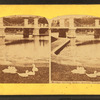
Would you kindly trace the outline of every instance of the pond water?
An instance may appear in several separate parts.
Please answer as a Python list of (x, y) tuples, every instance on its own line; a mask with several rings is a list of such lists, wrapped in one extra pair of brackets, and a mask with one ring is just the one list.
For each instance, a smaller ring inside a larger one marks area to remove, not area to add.
[(37, 36), (33, 38), (31, 38), (32, 41), (30, 42), (14, 44), (7, 45), (3, 44), (5, 45), (0, 45), (0, 63), (2, 66), (4, 60), (5, 61), (10, 61), (10, 63), (15, 62), (23, 62), (23, 61), (27, 63), (35, 60), (39, 61), (37, 60), (47, 60), (48, 62), (49, 58), (49, 49), (50, 51), (49, 46), (49, 36)]
[(60, 53), (59, 56), (62, 57), (63, 64), (64, 63), (71, 65), (81, 65), (89, 67), (100, 67), (100, 43), (97, 44), (91, 44), (87, 45), (75, 46), (68, 46), (63, 49)]

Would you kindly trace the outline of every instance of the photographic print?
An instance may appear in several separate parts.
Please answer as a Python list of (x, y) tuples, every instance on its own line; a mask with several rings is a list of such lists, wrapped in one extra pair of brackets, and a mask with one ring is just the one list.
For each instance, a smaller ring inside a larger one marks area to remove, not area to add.
[(1, 17), (0, 20), (0, 83), (49, 83), (49, 58), (50, 56), (49, 39), (48, 20), (44, 17), (28, 15), (14, 15), (12, 16)]
[(82, 83), (99, 82), (100, 80), (100, 18), (98, 17), (91, 16), (87, 15), (72, 15), (68, 16), (60, 16), (53, 19), (52, 18), (51, 27), (51, 53), (52, 51), (51, 60), (51, 76), (52, 82), (62, 82), (60, 83), (68, 82), (75, 83), (79, 82)]
[(100, 5), (61, 5), (22, 5), (15, 5), (0, 5), (0, 63), (0, 94), (3, 95), (69, 95), (73, 95), (80, 94), (78, 95), (89, 94), (99, 94), (100, 72), (100, 18), (100, 14), (98, 10), (100, 9)]

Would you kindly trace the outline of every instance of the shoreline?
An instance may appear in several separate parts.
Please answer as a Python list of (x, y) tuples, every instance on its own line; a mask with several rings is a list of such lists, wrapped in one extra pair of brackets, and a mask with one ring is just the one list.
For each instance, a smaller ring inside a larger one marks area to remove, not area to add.
[(26, 67), (32, 67), (32, 64), (35, 64), (36, 67), (49, 67), (49, 62), (40, 62), (36, 61), (38, 62), (35, 62), (31, 63), (33, 62), (29, 63), (20, 63), (16, 62), (18, 63), (14, 62), (10, 62), (8, 61), (1, 64), (0, 62), (0, 66), (12, 66), (25, 68)]
[(86, 45), (92, 44), (96, 44), (100, 43), (100, 40), (96, 39), (98, 40), (93, 40), (81, 41), (83, 42), (79, 41), (81, 42), (76, 42), (76, 43), (77, 46)]

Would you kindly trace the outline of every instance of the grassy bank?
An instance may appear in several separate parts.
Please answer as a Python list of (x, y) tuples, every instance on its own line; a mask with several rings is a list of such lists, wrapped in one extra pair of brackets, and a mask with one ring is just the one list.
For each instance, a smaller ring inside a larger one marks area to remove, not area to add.
[[(74, 69), (76, 69), (76, 66), (71, 66), (59, 64), (53, 62), (51, 63), (51, 67), (52, 71), (51, 69), (52, 76), (50, 77), (52, 77), (52, 81), (87, 81), (96, 82), (100, 81), (100, 77), (92, 78), (89, 77), (85, 74), (73, 74), (71, 71)], [(86, 73), (91, 74), (95, 73), (93, 72), (95, 71), (100, 72), (100, 68), (95, 68), (87, 67), (86, 69), (85, 67)]]
[(38, 67), (38, 72), (35, 73), (37, 74), (33, 75), (35, 76), (31, 75), (27, 77), (22, 77), (17, 74), (18, 73), (25, 73), (26, 69), (27, 70), (31, 71), (32, 69), (32, 67), (23, 67), (25, 68), (21, 67), (16, 67), (17, 71), (17, 73), (16, 74), (4, 73), (1, 71), (4, 69), (8, 67), (9, 66), (0, 66), (0, 83), (48, 83), (49, 81), (49, 68), (47, 67)]

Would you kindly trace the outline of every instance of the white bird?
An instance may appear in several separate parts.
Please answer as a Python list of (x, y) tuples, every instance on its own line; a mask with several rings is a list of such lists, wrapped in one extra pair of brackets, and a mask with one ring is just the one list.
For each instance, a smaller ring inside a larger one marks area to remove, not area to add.
[(97, 72), (97, 76), (100, 76), (100, 72)]
[(85, 74), (86, 73), (86, 69), (85, 71), (84, 67), (76, 67), (78, 68), (71, 71), (73, 74)]
[(92, 74), (86, 74), (88, 77), (93, 78), (97, 77), (97, 71), (93, 71), (95, 72)]
[(33, 68), (32, 69), (33, 73), (35, 71), (38, 71), (38, 68), (36, 68), (35, 64), (32, 64)]
[(17, 69), (15, 67), (9, 66), (7, 67), (9, 68), (2, 70), (4, 73), (12, 73), (13, 74), (17, 72)]
[(18, 73), (19, 76), (24, 77), (28, 77), (28, 71), (27, 69), (25, 73)]
[(32, 67), (35, 67), (35, 64), (32, 64)]
[(29, 70), (28, 75), (35, 75), (35, 72), (30, 71)]

